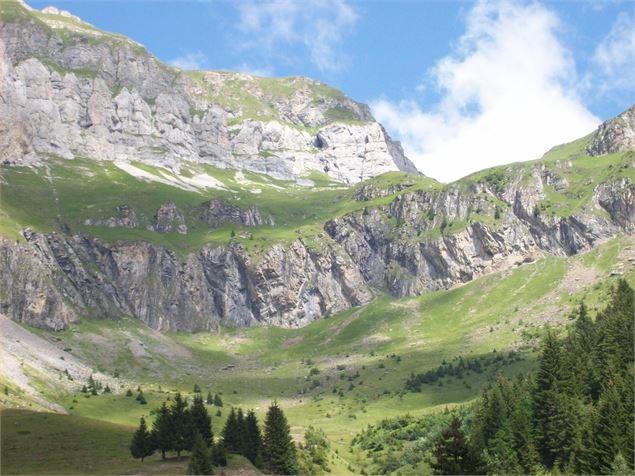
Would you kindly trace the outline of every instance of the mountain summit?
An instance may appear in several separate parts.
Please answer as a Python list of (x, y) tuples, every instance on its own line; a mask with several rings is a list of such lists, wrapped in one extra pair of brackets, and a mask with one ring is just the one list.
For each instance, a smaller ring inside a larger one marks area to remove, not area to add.
[(66, 12), (50, 7), (37, 11), (16, 0), (7, 0), (0, 5), (0, 82), (4, 98), (0, 108), (2, 123), (0, 152), (5, 162), (34, 164), (51, 155), (66, 158), (82, 157), (123, 162), (138, 161), (178, 171), (184, 163), (201, 163), (223, 168), (241, 169), (265, 173), (277, 179), (299, 179), (317, 171), (342, 182), (353, 183), (390, 171), (402, 170), (416, 173), (414, 165), (406, 158), (399, 143), (392, 141), (382, 126), (375, 121), (367, 106), (351, 100), (338, 90), (305, 77), (267, 78), (240, 73), (204, 71), (184, 71), (161, 63), (142, 46), (127, 38), (102, 31)]

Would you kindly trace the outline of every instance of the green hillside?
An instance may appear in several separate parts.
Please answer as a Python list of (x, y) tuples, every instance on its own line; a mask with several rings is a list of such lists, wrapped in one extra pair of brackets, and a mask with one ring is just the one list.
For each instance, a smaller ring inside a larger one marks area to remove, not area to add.
[[(614, 270), (623, 269), (632, 284), (635, 274), (628, 260), (633, 258), (635, 242), (623, 236), (584, 254), (567, 259), (548, 257), (532, 264), (481, 278), (449, 291), (430, 292), (420, 297), (396, 300), (383, 297), (367, 306), (317, 321), (301, 329), (266, 328), (228, 329), (215, 333), (161, 335), (132, 319), (105, 321), (87, 319), (57, 334), (31, 329), (104, 374), (120, 374), (121, 388), (111, 395), (86, 396), (79, 391), (84, 382), (76, 381), (76, 393), (61, 392), (54, 381), (65, 376), (31, 374), (32, 383), (45, 396), (65, 407), (72, 415), (125, 426), (113, 448), (124, 447), (133, 426), (175, 390), (191, 395), (195, 383), (205, 392), (220, 393), (225, 404), (219, 418), (211, 407), (214, 432), (220, 430), (231, 404), (254, 409), (261, 419), (269, 402), (275, 399), (285, 408), (295, 438), (300, 441), (307, 425), (322, 427), (338, 455), (337, 466), (342, 472), (362, 456), (351, 452), (350, 440), (369, 424), (408, 413), (422, 415), (471, 401), (499, 371), (509, 375), (533, 369), (537, 339), (544, 325), (567, 326), (570, 309), (583, 298), (593, 311), (606, 293)], [(459, 356), (466, 361), (481, 359), (483, 373), (467, 372), (461, 378), (447, 377), (432, 385), (423, 385), (420, 392), (407, 390), (405, 383), (411, 374), (437, 369), (444, 361), (457, 364)], [(144, 407), (123, 392), (141, 387), (149, 403)], [(127, 450), (122, 452), (123, 461), (129, 458)], [(116, 472), (115, 468), (104, 468), (104, 472)]]

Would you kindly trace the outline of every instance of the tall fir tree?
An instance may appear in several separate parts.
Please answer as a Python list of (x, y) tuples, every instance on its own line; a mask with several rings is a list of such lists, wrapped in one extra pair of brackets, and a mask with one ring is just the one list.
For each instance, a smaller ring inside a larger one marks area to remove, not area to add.
[(245, 455), (246, 449), (246, 425), (244, 413), (241, 407), (238, 407), (236, 414), (236, 422), (238, 438), (238, 450), (237, 450), (240, 454)]
[(213, 436), (211, 415), (210, 417), (209, 414), (201, 396), (199, 395), (194, 397), (192, 405), (190, 409), (190, 417), (193, 430), (198, 432), (205, 442), (208, 447), (211, 445)]
[(134, 433), (130, 448), (131, 453), (134, 458), (140, 458), (143, 463), (144, 458), (153, 454), (155, 450), (155, 446), (151, 435), (147, 428), (145, 420), (142, 416), (141, 418), (139, 427), (135, 433)]
[(542, 341), (542, 347), (539, 359), (539, 367), (535, 381), (534, 402), (534, 413), (537, 446), (542, 462), (546, 467), (551, 468), (557, 456), (552, 452), (557, 445), (562, 415), (562, 399), (558, 397), (562, 387), (562, 380), (563, 362), (560, 342), (552, 330), (548, 329)]
[(162, 459), (165, 459), (166, 452), (172, 450), (174, 446), (173, 435), (173, 422), (170, 411), (164, 401), (157, 412), (152, 427), (152, 436), (157, 450), (161, 451), (162, 455)]
[(264, 437), (263, 454), (264, 469), (271, 474), (281, 474), (285, 475), (296, 474), (298, 469), (296, 453), (295, 447), (290, 434), (290, 429), (285, 416), (282, 410), (277, 404), (277, 402), (273, 402), (269, 408), (266, 416)]
[(443, 431), (437, 440), (433, 449), (433, 454), (435, 458), (435, 462), (431, 465), (436, 474), (451, 475), (458, 475), (471, 474), (475, 473), (475, 466), (471, 456), (471, 452), (467, 442), (467, 439), (461, 428), (461, 420), (455, 415), (451, 421), (449, 426)]
[(192, 434), (192, 428), (191, 417), (187, 402), (178, 392), (174, 397), (170, 410), (170, 414), (172, 422), (173, 440), (173, 450), (177, 452), (178, 459), (180, 458), (181, 452), (187, 450), (191, 450), (193, 432)]
[(232, 407), (224, 426), (222, 433), (225, 448), (231, 452), (240, 452), (241, 448), (241, 430), (238, 424), (236, 409)]
[(213, 470), (211, 460), (207, 443), (197, 430), (194, 433), (192, 440), (192, 453), (188, 465), (186, 474), (191, 475), (213, 475)]
[(261, 432), (257, 418), (253, 410), (249, 410), (245, 419), (244, 456), (248, 458), (256, 467), (261, 468), (263, 464), (262, 457), (262, 445), (263, 445)]

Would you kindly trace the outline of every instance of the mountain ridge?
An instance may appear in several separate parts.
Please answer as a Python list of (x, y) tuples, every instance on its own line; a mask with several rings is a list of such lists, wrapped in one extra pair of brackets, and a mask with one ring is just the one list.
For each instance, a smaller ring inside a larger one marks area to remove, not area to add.
[(14, 126), (2, 134), (10, 140), (0, 146), (6, 161), (37, 163), (43, 155), (52, 154), (66, 158), (87, 157), (97, 160), (137, 160), (178, 170), (184, 161), (261, 172), (283, 179), (297, 179), (316, 169), (342, 182), (356, 182), (386, 171), (401, 169), (416, 172), (416, 168), (405, 156), (399, 143), (392, 141), (381, 125), (374, 120), (367, 106), (350, 100), (339, 91), (305, 77), (263, 78), (245, 74), (208, 71), (185, 71), (163, 64), (140, 45), (124, 37), (103, 32), (68, 15), (28, 10), (15, 0), (0, 5), (2, 52), (1, 75), (7, 98), (0, 116), (12, 120)]
[(0, 311), (19, 322), (60, 331), (85, 316), (116, 319), (130, 315), (161, 331), (196, 331), (228, 326), (272, 325), (297, 328), (325, 316), (367, 303), (384, 292), (398, 298), (456, 286), (488, 273), (533, 261), (544, 255), (568, 256), (590, 249), (618, 235), (633, 234), (635, 202), (633, 135), (635, 106), (582, 139), (552, 149), (540, 160), (487, 169), (449, 184), (397, 170), (403, 153), (364, 107), (323, 84), (304, 78), (258, 78), (240, 73), (182, 72), (159, 63), (145, 49), (127, 39), (101, 32), (66, 15), (32, 11), (15, 1), (3, 3), (0, 10), (0, 79), (6, 100), (0, 104), (0, 133), (2, 201), (0, 212), (0, 258), (5, 272), (0, 279)]

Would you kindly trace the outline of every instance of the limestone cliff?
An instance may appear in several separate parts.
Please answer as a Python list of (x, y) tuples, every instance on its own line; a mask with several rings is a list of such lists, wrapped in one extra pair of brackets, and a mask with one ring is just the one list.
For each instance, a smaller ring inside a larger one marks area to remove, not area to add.
[(104, 32), (67, 13), (50, 8), (40, 12), (29, 9), (16, 0), (5, 0), (0, 5), (0, 86), (3, 99), (0, 103), (0, 155), (5, 163), (39, 163), (49, 155), (123, 161), (137, 160), (178, 170), (184, 162), (206, 163), (222, 168), (245, 169), (266, 173), (276, 178), (293, 179), (317, 170), (343, 182), (354, 183), (390, 170), (417, 171), (399, 146), (373, 118), (367, 106), (354, 102), (335, 89), (304, 77), (264, 78), (239, 73), (184, 71), (162, 64), (140, 45), (124, 37)]

